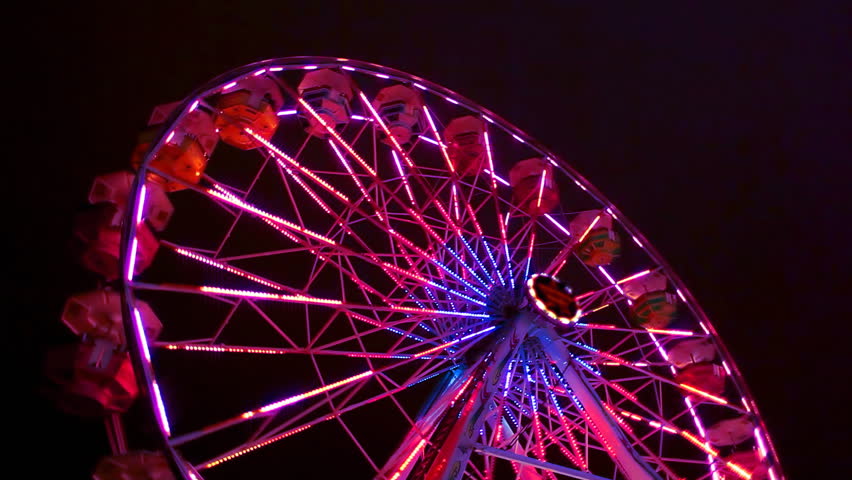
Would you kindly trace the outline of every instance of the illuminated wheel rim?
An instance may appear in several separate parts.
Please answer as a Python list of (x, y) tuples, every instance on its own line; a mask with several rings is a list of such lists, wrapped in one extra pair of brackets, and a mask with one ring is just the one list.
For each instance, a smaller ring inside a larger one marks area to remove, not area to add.
[[(228, 72), (193, 94), (171, 115), (138, 174), (123, 240), (125, 316), (135, 356), (168, 452), (186, 478), (238, 478), (276, 472), (320, 478), (555, 478), (556, 474), (586, 478), (783, 478), (774, 450), (742, 378), (703, 312), (673, 272), (621, 213), (560, 158), (498, 116), (447, 89), (396, 70), (346, 59), (300, 57), (270, 60)], [(254, 75), (273, 76), (286, 94), (276, 135), (250, 152), (221, 144), (210, 159), (202, 182), (171, 194), (176, 211), (152, 266), (136, 276), (133, 271), (137, 210), (144, 201), (143, 177), (154, 172), (148, 165), (176, 123), (196, 108), (214, 112), (211, 97)], [(306, 72), (330, 67), (351, 77), (356, 86), (349, 125), (325, 139), (306, 133), (304, 121), (320, 116), (297, 98), (297, 84)], [(370, 105), (377, 91), (402, 82), (424, 97), (422, 131), (407, 144), (383, 142), (388, 128)], [(664, 276), (678, 308), (677, 320), (667, 328), (645, 329), (629, 318), (631, 301), (621, 286), (656, 273)], [(543, 158), (552, 168), (560, 203), (549, 213), (529, 212), (514, 203), (508, 172), (518, 160)], [(666, 350), (686, 339), (707, 339), (715, 348), (714, 364), (726, 372), (723, 391), (715, 395), (678, 380)], [(587, 266), (577, 256), (578, 233), (568, 227), (579, 214), (591, 211), (610, 216), (624, 241), (620, 256), (607, 266)], [(486, 162), (475, 176), (455, 173), (442, 134), (449, 121), (466, 114), (483, 120)], [(556, 326), (522, 294), (526, 282), (535, 273), (555, 275), (571, 287), (583, 312), (577, 322)], [(707, 430), (710, 423), (745, 416), (753, 434), (735, 445), (711, 444)], [(149, 343), (135, 326), (134, 301), (146, 300), (165, 325), (161, 337)]]

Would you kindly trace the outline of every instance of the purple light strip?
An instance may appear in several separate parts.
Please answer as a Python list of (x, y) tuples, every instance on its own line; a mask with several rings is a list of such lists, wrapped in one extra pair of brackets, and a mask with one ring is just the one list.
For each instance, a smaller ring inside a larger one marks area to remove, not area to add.
[(170, 425), (166, 414), (165, 409), (160, 390), (156, 381), (152, 379), (152, 390), (154, 394), (156, 402), (156, 406), (157, 416), (160, 424), (167, 436), (171, 436)]

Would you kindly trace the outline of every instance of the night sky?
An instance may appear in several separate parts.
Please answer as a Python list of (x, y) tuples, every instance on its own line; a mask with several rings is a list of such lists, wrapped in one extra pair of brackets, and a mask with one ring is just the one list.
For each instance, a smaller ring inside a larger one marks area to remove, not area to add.
[(154, 105), (178, 100), (209, 79), (232, 68), (267, 58), (301, 55), (329, 55), (369, 61), (412, 73), (454, 90), (506, 118), (564, 158), (614, 202), (651, 241), (691, 289), (726, 343), (757, 401), (790, 479), (828, 478), (849, 455), (849, 313), (843, 313), (849, 288), (852, 169), (850, 162), (850, 101), (849, 8), (841, 2), (733, 2), (729, 5), (692, 2), (617, 2), (605, 8), (574, 1), (507, 2), (475, 5), (462, 2), (388, 2), (365, 9), (356, 2), (273, 2), (178, 1), (174, 2), (108, 2), (102, 5), (35, 5), (25, 17), (7, 17), (23, 34), (6, 42), (13, 55), (15, 85), (3, 93), (21, 105), (5, 110), (15, 126), (16, 153), (6, 155), (15, 193), (7, 204), (6, 235), (12, 239), (11, 259), (14, 309), (7, 310), (14, 382), (6, 384), (7, 397), (18, 397), (18, 385), (24, 385), (24, 409), (9, 411), (29, 450), (41, 457), (38, 478), (46, 469), (68, 479), (84, 478), (107, 447), (101, 423), (64, 417), (40, 393), (40, 363), (47, 346), (73, 340), (58, 320), (67, 295), (94, 287), (94, 278), (73, 263), (67, 248), (72, 216), (83, 204), (93, 176), (126, 167), (137, 134)]

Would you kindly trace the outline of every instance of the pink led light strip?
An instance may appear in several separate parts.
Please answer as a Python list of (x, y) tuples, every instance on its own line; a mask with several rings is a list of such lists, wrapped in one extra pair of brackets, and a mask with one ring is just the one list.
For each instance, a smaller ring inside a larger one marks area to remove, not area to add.
[[(438, 133), (431, 115), (427, 107), (424, 104), (424, 112), (435, 136), (440, 146), (446, 162), (450, 171), (455, 174), (454, 167), (447, 153), (445, 144), (441, 140), (439, 133)], [(466, 212), (467, 212), (473, 224), (476, 231), (479, 236), (483, 236), (483, 231), (473, 211), (469, 201), (464, 202)], [(456, 193), (457, 183), (456, 178), (452, 177), (453, 189), (453, 199), (456, 210), (456, 215), (457, 219), (461, 219), (458, 212), (457, 191)], [(494, 180), (492, 174), (492, 183)]]
[(332, 299), (327, 299), (302, 295), (289, 295), (243, 290), (230, 289), (210, 286), (199, 286), (198, 290), (205, 293), (210, 293), (251, 298), (271, 299), (288, 302), (298, 302), (310, 304), (335, 305), (342, 305), (343, 301)]
[(415, 199), (406, 175), (402, 168), (397, 154), (395, 150), (391, 150), (392, 156), (394, 160), (395, 165), (402, 181), (407, 194), (412, 205), (416, 205)]
[(140, 189), (139, 200), (137, 207), (136, 214), (136, 223), (137, 225), (141, 223), (143, 219), (143, 215), (146, 199), (147, 189), (145, 184), (143, 184)]
[(243, 418), (250, 418), (258, 414), (271, 412), (300, 401), (320, 394), (339, 387), (370, 376), (374, 374), (373, 370), (369, 370), (364, 372), (304, 393), (290, 397), (285, 399), (265, 406), (258, 409), (247, 411), (240, 416)]
[(542, 174), (539, 191), (537, 201), (537, 208), (540, 208), (543, 195), (544, 188), (547, 172), (546, 168)]
[(205, 469), (213, 467), (241, 456), (293, 435), (306, 430), (315, 424), (308, 424), (298, 428), (290, 430), (281, 434), (264, 441), (256, 443), (250, 446), (218, 459), (207, 463), (201, 466), (200, 468)]
[[(450, 268), (433, 259), (433, 256), (429, 254), (415, 245), (409, 240), (401, 235), (393, 229), (389, 229), (388, 232), (395, 238), (407, 247), (424, 258), (429, 260), (434, 265), (444, 271), (457, 280), (461, 281), (464, 284), (472, 291), (483, 297), (487, 296), (484, 292), (476, 288), (471, 284), (465, 280)], [(460, 265), (470, 270), (470, 267), (463, 263), (459, 262)]]
[(714, 402), (724, 405), (728, 404), (727, 400), (704, 391), (686, 384), (680, 383), (679, 386), (691, 392), (701, 396)]
[(323, 422), (336, 418), (344, 413), (348, 412), (367, 404), (380, 400), (405, 389), (404, 385), (379, 395), (350, 406), (340, 409), (335, 413), (324, 416), (311, 421), (298, 427), (293, 428), (281, 434), (266, 440), (262, 440), (241, 448), (232, 451), (227, 454), (210, 461), (198, 467), (203, 469), (213, 467), (280, 440), (306, 430), (311, 427)]
[(212, 352), (241, 353), (264, 354), (282, 354), (297, 353), (292, 349), (264, 348), (258, 347), (229, 346), (227, 345), (207, 345), (185, 344), (163, 344), (162, 347), (171, 350), (197, 351)]
[(237, 198), (231, 195), (224, 194), (214, 189), (207, 189), (208, 194), (240, 208), (251, 212), (261, 217), (279, 224), (292, 230), (294, 230), (322, 241), (332, 245), (337, 245), (335, 241), (329, 238), (305, 228), (264, 211)]
[(460, 342), (483, 334), (491, 331), (497, 328), (496, 326), (492, 326), (477, 332), (473, 333), (426, 350), (413, 355), (411, 358), (419, 358), (444, 349), (448, 347), (456, 344)]
[(317, 194), (296, 175), (279, 159), (276, 159), (277, 164), (312, 198), (316, 204), (328, 214), (334, 216), (329, 206), (325, 202), (321, 200)]
[[(581, 328), (598, 329), (617, 331), (625, 331), (639, 333), (647, 332), (675, 336), (695, 336), (694, 332), (685, 330), (663, 329), (642, 329), (644, 330), (618, 327), (616, 325), (608, 324), (578, 323), (575, 325)], [(586, 313), (586, 315), (609, 305), (605, 305)]]
[(359, 155), (355, 151), (336, 131), (334, 128), (329, 126), (304, 99), (300, 98), (298, 100), (301, 105), (324, 127), (328, 133), (356, 159), (362, 167), (374, 177), (378, 177), (376, 171)]
[[(202, 435), (214, 432), (250, 419), (256, 416), (268, 414), (284, 407), (321, 394), (331, 390), (394, 368), (407, 363), (414, 359), (436, 350), (434, 347), (405, 360), (389, 365), (377, 370), (369, 370), (336, 382), (267, 405), (256, 409), (247, 411), (233, 418), (212, 424), (196, 432), (185, 435), (180, 439), (181, 443), (190, 440), (197, 438)], [(464, 340), (481, 335), (496, 328), (496, 326), (461, 337), (458, 341)], [(438, 348), (443, 348), (458, 342), (450, 342)]]
[[(155, 410), (158, 422), (166, 436), (171, 436), (170, 426), (158, 384), (155, 380), (151, 380), (151, 393), (153, 393)], [(144, 369), (151, 369), (151, 359), (146, 332), (145, 331), (139, 310), (135, 308), (133, 309), (134, 321), (134, 325), (145, 362)]]
[[(266, 292), (231, 289), (213, 286), (183, 287), (175, 285), (169, 285), (159, 289), (164, 289), (191, 293), (192, 291), (238, 297), (264, 299), (279, 301), (311, 304), (340, 306), (346, 308), (409, 313), (416, 314), (453, 316), (489, 319), (487, 314), (430, 309), (392, 305), (387, 306), (361, 305), (345, 303), (340, 300), (315, 297), (303, 295), (288, 295)], [(156, 285), (144, 285), (140, 284), (136, 287), (158, 289)]]
[(397, 480), (407, 468), (408, 466), (418, 454), (425, 446), (427, 442), (425, 439), (421, 439), (417, 445), (403, 462), (395, 473), (389, 480)]
[[(217, 353), (241, 353), (267, 355), (278, 355), (301, 354), (343, 356), (354, 358), (372, 358), (395, 359), (400, 358), (404, 359), (417, 358), (421, 358), (432, 352), (426, 352), (419, 354), (393, 353), (379, 353), (326, 350), (318, 350), (287, 348), (274, 348), (247, 346), (219, 345), (193, 344), (176, 344), (166, 343), (156, 345), (159, 347), (174, 351), (206, 352)], [(441, 345), (441, 349), (459, 342), (455, 341), (450, 344)], [(381, 324), (376, 326), (384, 328)], [(432, 350), (438, 350), (438, 348)]]
[(508, 214), (505, 222), (500, 207), (499, 198), (497, 194), (497, 176), (494, 170), (494, 165), (489, 135), (486, 130), (483, 137), (486, 149), (486, 153), (489, 165), (489, 173), (491, 177), (492, 195), (497, 216), (498, 223), (500, 230), (501, 239), (504, 247), (504, 252), (509, 270), (509, 280), (512, 287), (514, 287), (514, 276), (512, 275), (511, 258), (509, 250), (506, 228), (508, 221)]
[(312, 172), (312, 171), (303, 166), (294, 159), (276, 147), (270, 142), (264, 138), (256, 134), (250, 129), (246, 127), (245, 131), (263, 145), (275, 155), (278, 162), (281, 163), (281, 159), (285, 160), (302, 173), (306, 175), (343, 201), (349, 203), (349, 198)]
[(382, 215), (381, 210), (375, 204), (373, 200), (369, 195), (363, 184), (355, 173), (348, 162), (331, 139), (328, 140), (329, 144), (337, 156), (340, 162), (341, 162), (360, 191), (363, 197), (369, 203), (378, 219), (382, 222), (386, 221), (385, 217)]
[(650, 274), (653, 270), (648, 269), (617, 281), (613, 280), (605, 270), (601, 269), (602, 272), (612, 284), (601, 289), (591, 291), (578, 295), (575, 299), (580, 300), (591, 296), (600, 294), (612, 287), (616, 287), (629, 281), (637, 279)]
[(451, 172), (455, 173), (455, 170), (447, 151), (446, 146), (442, 140), (438, 132), (428, 107), (424, 105), (423, 107), (425, 115), (432, 131), (440, 147), (445, 160)]
[(180, 247), (169, 245), (172, 250), (181, 255), (239, 276), (249, 279), (262, 285), (270, 287), (279, 290), (285, 290), (285, 287), (252, 274), (224, 263)]

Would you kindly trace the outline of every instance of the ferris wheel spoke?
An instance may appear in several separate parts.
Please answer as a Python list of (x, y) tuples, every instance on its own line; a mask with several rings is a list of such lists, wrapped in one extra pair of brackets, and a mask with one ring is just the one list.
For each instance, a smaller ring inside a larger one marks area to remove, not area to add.
[(534, 222), (530, 222), (521, 226), (518, 231), (508, 239), (507, 247), (507, 251), (511, 250), (513, 256), (506, 261), (514, 268), (509, 273), (513, 285), (517, 282), (520, 286), (527, 278), (523, 272), (528, 271), (532, 257), (532, 248), (535, 238)]
[[(374, 214), (378, 216), (380, 222), (387, 222), (382, 210), (371, 197), (356, 173), (353, 171), (348, 162), (332, 140), (329, 140), (329, 144), (332, 149), (341, 163), (349, 173), (349, 177), (355, 182), (362, 194), (361, 200), (365, 200), (369, 203)], [(327, 189), (333, 191), (343, 201), (344, 205), (350, 211), (360, 211), (361, 215), (366, 219), (371, 219), (371, 215), (359, 210), (356, 204), (351, 203), (348, 198), (332, 187), (325, 182), (320, 180), (309, 170), (303, 167), (278, 149), (270, 146), (273, 151), (299, 168), (302, 172), (307, 173)], [(317, 203), (329, 214), (336, 217), (337, 224), (345, 227), (347, 223), (343, 221), (323, 202), (319, 198), (314, 191), (301, 182), (299, 183)], [(374, 175), (374, 186), (383, 186)], [(279, 166), (287, 167), (279, 159)], [(351, 229), (346, 230), (351, 235), (355, 234)], [(379, 228), (384, 228), (380, 224)]]
[[(264, 436), (269, 437), (287, 429), (293, 430), (293, 426), (307, 417), (310, 413), (327, 404), (331, 396), (335, 397), (339, 396), (343, 397), (334, 410), (343, 413), (353, 411), (354, 407), (346, 407), (366, 384), (361, 382), (353, 388), (345, 395), (340, 395), (342, 391), (325, 394), (326, 398), (315, 403), (296, 415), (289, 418), (273, 429), (267, 432)], [(409, 382), (403, 384), (392, 391), (385, 389), (386, 393), (359, 402), (355, 407), (361, 407), (388, 398), (393, 398), (393, 395), (405, 389), (442, 373), (449, 371), (452, 367), (446, 367), (436, 370), (437, 366), (433, 368), (427, 364), (423, 364), (411, 376)], [(271, 423), (274, 417), (267, 417), (262, 428), (258, 430), (258, 434)], [(379, 372), (374, 378), (378, 379), (382, 377), (388, 378), (385, 372)], [(257, 439), (257, 435), (251, 439)]]
[[(537, 381), (530, 385), (528, 397), (530, 401), (531, 407), (533, 427), (533, 441), (534, 445), (532, 450), (535, 457), (542, 461), (547, 461), (545, 450), (543, 428), (539, 411), (539, 404), (540, 404), (538, 383)], [(529, 359), (525, 366), (527, 368), (526, 377), (529, 380), (533, 374), (538, 378), (538, 371), (529, 367)], [(545, 474), (550, 480), (556, 480), (552, 472), (546, 469)]]
[[(411, 292), (412, 290), (404, 286), (404, 282), (401, 278), (390, 273), (390, 267), (383, 270), (397, 285), (394, 289), (399, 288), (406, 291), (406, 297), (414, 301), (415, 304), (422, 308), (429, 308), (423, 303), (422, 298), (415, 297)], [(363, 294), (364, 301), (369, 301), (366, 291), (372, 292), (386, 304), (392, 304), (388, 298), (393, 298), (393, 291), (386, 295), (383, 295), (371, 287), (365, 288), (360, 282), (356, 282), (363, 287), (358, 291)], [(352, 264), (351, 259), (346, 259), (349, 269), (340, 268), (341, 275), (345, 274), (349, 276), (348, 278), (353, 279), (358, 276), (355, 272), (355, 268)], [(434, 320), (426, 320), (431, 324), (433, 329), (435, 328)], [(424, 324), (421, 324), (422, 328), (429, 330)], [(460, 295), (464, 298), (465, 296), (456, 292), (456, 295)], [(408, 271), (401, 269), (402, 273)], [(398, 270), (397, 267), (392, 267)]]
[[(402, 236), (396, 230), (392, 229), (389, 232), (394, 239), (398, 241), (400, 248), (405, 248), (410, 250), (414, 253), (421, 259), (426, 259), (436, 266), (444, 272), (452, 277), (454, 282), (459, 282), (477, 294), (484, 296), (483, 292), (464, 279), (456, 270), (437, 260), (433, 259), (431, 255), (406, 238)], [(445, 252), (449, 253), (453, 260), (452, 264), (458, 266), (459, 271), (473, 276), (478, 284), (486, 287), (489, 283), (484, 280), (476, 274), (476, 269), (464, 262), (458, 253), (450, 247), (444, 238), (436, 233), (425, 221), (425, 217), (414, 211), (409, 209), (410, 216), (418, 221), (441, 248)], [(460, 231), (456, 231), (457, 237), (468, 248), (470, 248), (468, 242)], [(487, 272), (479, 259), (475, 256), (476, 261), (483, 268), (483, 272)]]
[(610, 293), (613, 288), (617, 290), (621, 294), (622, 298), (626, 297), (620, 285), (646, 276), (655, 272), (658, 269), (646, 269), (616, 281), (609, 274), (605, 269), (599, 267), (600, 272), (608, 279), (610, 284), (602, 288), (577, 295), (576, 299), (580, 302), (581, 308), (587, 308), (606, 294)]
[[(494, 330), (496, 326), (485, 327), (491, 322), (483, 322), (476, 326), (485, 328), (469, 333), (473, 326), (464, 326), (457, 329), (445, 331), (439, 336), (428, 338), (415, 335), (411, 333), (417, 326), (417, 322), (407, 319), (394, 322), (382, 322), (378, 328), (359, 333), (350, 337), (341, 338), (319, 346), (313, 345), (313, 349), (328, 349), (335, 346), (346, 343), (356, 338), (363, 338), (370, 334), (390, 330), (397, 330), (401, 338), (393, 346), (389, 347), (385, 358), (422, 358), (428, 354), (428, 358), (441, 358), (443, 355), (433, 355), (433, 353)], [(426, 343), (434, 346), (425, 352), (419, 350), (413, 353), (409, 351), (415, 348), (422, 348)], [(407, 345), (400, 344), (404, 338), (412, 338), (421, 343), (415, 343)], [(377, 352), (374, 356), (364, 358), (381, 358)], [(396, 327), (403, 327), (408, 324), (408, 331)], [(357, 356), (357, 352), (352, 355)]]
[[(337, 415), (335, 419), (343, 429), (359, 451), (367, 461), (373, 469), (374, 471), (378, 471), (378, 467), (364, 448), (359, 440), (358, 440), (344, 421), (342, 415)], [(322, 384), (326, 382), (314, 355), (311, 355), (311, 361), (317, 376)], [(326, 393), (326, 400), (333, 412), (338, 411), (340, 405), (335, 404), (333, 397)], [(367, 363), (371, 372), (375, 369), (372, 363), (368, 358)], [(356, 393), (354, 391), (347, 399)]]
[[(357, 407), (352, 406), (348, 408), (339, 410), (335, 413), (322, 416), (296, 426), (286, 427), (273, 430), (267, 434), (255, 439), (253, 435), (253, 439), (238, 446), (218, 456), (195, 465), (193, 466), (198, 470), (202, 470), (209, 469), (235, 459), (251, 452), (255, 451), (289, 437), (305, 431), (312, 427), (333, 419), (340, 415)], [(179, 445), (193, 439), (176, 438), (171, 440), (171, 445)], [(300, 415), (304, 415), (319, 408), (323, 404), (318, 404), (313, 407), (311, 407)], [(271, 422), (272, 417), (267, 417), (264, 423), (264, 428)]]
[(495, 170), (492, 148), (488, 128), (483, 135), (483, 139), (489, 168), (484, 171), (490, 176), (490, 196), (493, 201), (501, 241), (503, 242), (497, 245), (502, 245), (502, 251), (497, 253), (505, 255), (505, 267), (508, 273), (510, 285), (514, 289), (513, 267), (507, 232), (508, 212), (504, 220), (504, 215), (502, 212), (502, 202), (498, 192), (498, 181), (504, 185), (509, 186), (508, 182), (499, 177)]
[[(327, 214), (333, 217), (337, 217), (335, 220), (339, 221), (339, 217), (334, 214), (330, 206), (308, 185), (295, 173), (291, 167), (278, 160), (275, 165), (279, 176), (293, 204), (296, 207), (297, 215), (299, 211), (299, 203), (293, 199), (293, 194), (287, 180), (289, 178), (299, 186), (301, 190), (308, 194), (309, 198)], [(299, 214), (300, 221), (304, 226), (304, 222)]]
[[(219, 185), (215, 185), (220, 188), (203, 189), (198, 187), (193, 188), (195, 191), (212, 199), (217, 202), (221, 201), (236, 207), (241, 212), (247, 212), (278, 227), (283, 228), (291, 234), (303, 237), (306, 245), (312, 248), (319, 248), (329, 245), (337, 245), (337, 242), (307, 228), (304, 228), (293, 222), (276, 215), (267, 212), (250, 203), (243, 200), (228, 191)], [(323, 242), (314, 246), (306, 243), (307, 239)]]
[(273, 403), (243, 413), (237, 416), (210, 425), (200, 430), (183, 435), (174, 439), (174, 444), (178, 445), (226, 428), (231, 427), (258, 417), (268, 416), (274, 414), (284, 407), (298, 403), (306, 399), (323, 394), (329, 391), (338, 389), (354, 382), (366, 381), (374, 375), (383, 373), (398, 368), (424, 356), (435, 353), (462, 342), (479, 340), (483, 335), (493, 331), (496, 327), (492, 326), (444, 343), (436, 347), (418, 351), (409, 358), (383, 366), (374, 370), (369, 369), (357, 374), (297, 395), (291, 396)]
[(639, 335), (655, 334), (674, 337), (705, 337), (708, 335), (689, 330), (677, 329), (634, 328), (621, 327), (611, 324), (606, 324), (584, 323), (579, 322), (574, 324), (575, 327), (580, 329), (599, 330), (629, 333)]
[[(244, 130), (264, 147), (266, 154), (276, 159), (276, 164), (287, 172), (291, 178), (296, 178), (296, 172), (298, 172), (311, 180), (315, 184), (344, 204), (350, 204), (351, 202), (348, 196), (334, 187), (329, 181), (322, 178), (317, 173), (301, 164), (297, 159), (287, 154), (280, 148), (276, 146), (269, 141), (251, 131), (250, 129)], [(310, 140), (306, 139), (305, 144)]]
[[(221, 343), (203, 344), (180, 342), (155, 342), (152, 347), (170, 350), (178, 350), (192, 352), (231, 353), (237, 353), (257, 355), (302, 355), (337, 356), (353, 358), (378, 359), (413, 358), (414, 354), (396, 353), (334, 350), (303, 348), (297, 347), (283, 348), (249, 345), (233, 345)], [(418, 357), (424, 360), (438, 359), (447, 360), (451, 356), (433, 355)]]
[(295, 289), (289, 288), (271, 280), (254, 274), (243, 269), (230, 265), (225, 261), (215, 259), (184, 248), (167, 241), (160, 241), (161, 245), (166, 247), (178, 254), (196, 261), (250, 280), (262, 285), (281, 291), (287, 291), (291, 293), (296, 293)]

